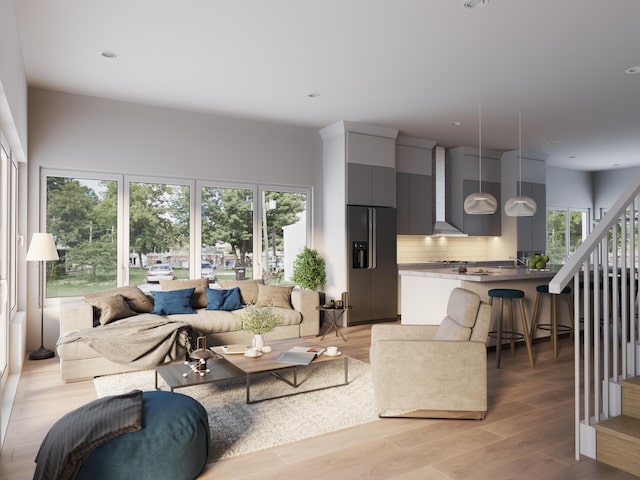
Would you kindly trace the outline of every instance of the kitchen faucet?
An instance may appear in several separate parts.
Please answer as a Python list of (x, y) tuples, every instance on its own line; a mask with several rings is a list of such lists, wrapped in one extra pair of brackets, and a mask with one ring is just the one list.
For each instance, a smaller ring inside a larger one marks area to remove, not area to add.
[(520, 264), (526, 267), (528, 267), (528, 266), (527, 262), (523, 259), (521, 259), (517, 257), (509, 257), (509, 259), (515, 260), (516, 264)]

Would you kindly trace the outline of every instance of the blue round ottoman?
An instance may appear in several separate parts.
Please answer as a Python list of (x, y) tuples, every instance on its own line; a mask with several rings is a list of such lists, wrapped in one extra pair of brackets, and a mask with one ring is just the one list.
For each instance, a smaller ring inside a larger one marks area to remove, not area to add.
[(142, 421), (142, 430), (126, 433), (98, 447), (87, 459), (80, 468), (77, 478), (89, 480), (111, 480), (116, 479), (193, 480), (200, 474), (206, 465), (209, 454), (210, 435), (207, 412), (199, 402), (188, 396), (172, 392), (160, 391), (143, 392)]

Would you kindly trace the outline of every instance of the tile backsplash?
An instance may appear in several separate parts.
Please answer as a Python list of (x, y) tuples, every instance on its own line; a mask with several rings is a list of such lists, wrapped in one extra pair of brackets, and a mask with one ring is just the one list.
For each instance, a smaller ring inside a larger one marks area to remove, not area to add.
[(496, 255), (496, 237), (438, 237), (430, 236), (398, 235), (397, 240), (397, 264), (420, 263), (448, 260), (478, 261), (489, 260), (494, 260), (498, 258), (507, 258), (508, 255)]

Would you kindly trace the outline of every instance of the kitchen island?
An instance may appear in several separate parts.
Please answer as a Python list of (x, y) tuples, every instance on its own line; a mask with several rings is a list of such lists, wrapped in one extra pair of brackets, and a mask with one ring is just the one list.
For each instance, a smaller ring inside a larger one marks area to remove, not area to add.
[[(527, 321), (530, 326), (537, 292), (535, 287), (549, 282), (556, 273), (554, 269), (541, 271), (520, 267), (503, 266), (497, 267), (486, 266), (480, 267), (469, 266), (466, 273), (458, 273), (459, 266), (442, 268), (400, 268), (399, 272), (401, 284), (401, 323), (409, 325), (414, 324), (439, 324), (446, 314), (446, 309), (449, 296), (454, 288), (461, 287), (478, 293), (484, 302), (489, 302), (488, 290), (496, 288), (507, 288), (523, 290), (525, 294), (525, 306)], [(571, 325), (565, 301), (559, 297), (557, 310), (558, 324)], [(542, 301), (539, 323), (550, 323), (550, 300), (547, 298)], [(493, 308), (492, 331), (496, 328), (500, 308)], [(548, 331), (538, 329), (533, 337), (550, 336)], [(518, 318), (519, 312), (514, 308), (516, 324), (520, 325)]]

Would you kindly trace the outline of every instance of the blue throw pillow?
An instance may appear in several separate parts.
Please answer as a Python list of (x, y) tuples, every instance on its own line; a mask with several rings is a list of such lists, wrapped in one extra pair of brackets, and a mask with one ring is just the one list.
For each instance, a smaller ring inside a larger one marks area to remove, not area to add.
[(159, 315), (180, 314), (195, 314), (191, 301), (195, 288), (188, 288), (186, 289), (163, 291), (152, 291), (154, 298), (154, 309), (150, 313)]
[(216, 289), (206, 288), (205, 292), (208, 304), (206, 308), (208, 310), (224, 310), (228, 311), (237, 310), (243, 308), (243, 305), (241, 300), (240, 289), (236, 287), (228, 290), (222, 289)]

